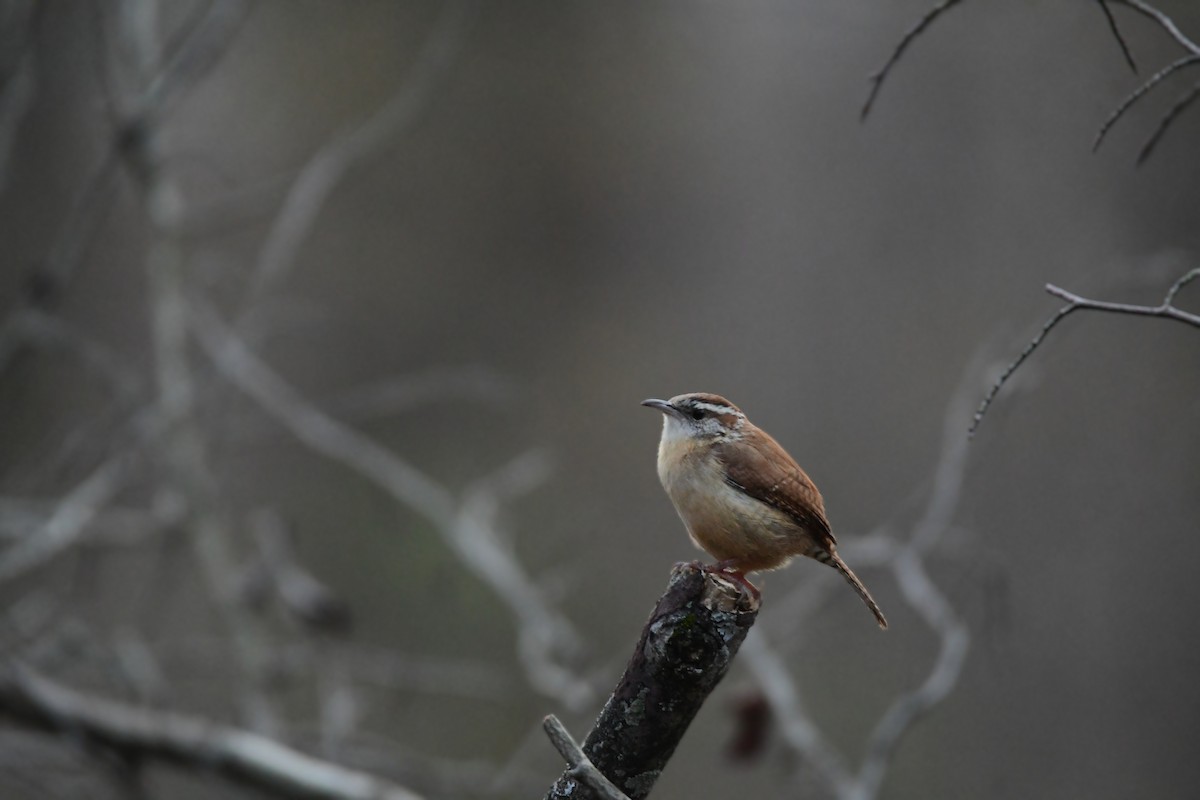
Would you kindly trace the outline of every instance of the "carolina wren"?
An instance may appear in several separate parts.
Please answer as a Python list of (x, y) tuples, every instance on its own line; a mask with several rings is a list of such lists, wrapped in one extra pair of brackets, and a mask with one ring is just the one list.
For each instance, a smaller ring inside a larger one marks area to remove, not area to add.
[(749, 421), (740, 409), (719, 395), (692, 392), (667, 400), (649, 399), (641, 403), (665, 413), (657, 465), (660, 480), (685, 525), (694, 544), (719, 560), (707, 569), (728, 575), (758, 595), (758, 591), (745, 577), (746, 573), (780, 568), (797, 556), (807, 556), (835, 568), (851, 585), (873, 613), (881, 629), (887, 629), (887, 620), (864, 585), (839, 556), (820, 492), (794, 459), (768, 434)]

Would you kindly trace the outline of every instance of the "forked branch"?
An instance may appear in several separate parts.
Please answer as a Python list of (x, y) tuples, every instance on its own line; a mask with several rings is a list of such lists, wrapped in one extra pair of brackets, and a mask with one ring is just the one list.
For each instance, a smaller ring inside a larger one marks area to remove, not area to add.
[(1182, 310), (1174, 305), (1175, 298), (1184, 287), (1200, 276), (1200, 267), (1186, 273), (1174, 282), (1167, 292), (1162, 303), (1152, 306), (1117, 303), (1088, 299), (1049, 283), (1045, 291), (1067, 301), (1043, 326), (1013, 362), (1008, 365), (986, 394), (974, 416), (968, 434), (973, 436), (1000, 390), (1016, 371), (1042, 343), (1050, 332), (1067, 316), (1079, 310), (1091, 310), (1112, 313), (1157, 317), (1174, 320), (1200, 328), (1200, 315)]
[[(1182, 70), (1200, 63), (1200, 46), (1182, 31), (1170, 16), (1143, 0), (1096, 0), (1127, 64), (1136, 73), (1138, 68), (1130, 47), (1113, 13), (1112, 5), (1123, 5), (1146, 17), (1160, 27), (1185, 51), (1184, 55), (1144, 81), (1118, 105), (1101, 126), (1093, 143), (1093, 150), (1097, 150), (1113, 126), (1136, 104), (1169, 77)], [(871, 111), (884, 83), (910, 46), (937, 19), (962, 0), (942, 0), (926, 12), (905, 32), (882, 67), (870, 76), (870, 90), (859, 117), (864, 120)], [(1155, 130), (1140, 150), (1137, 161), (1139, 165), (1147, 160), (1163, 137), (1183, 111), (1192, 105), (1200, 95), (1200, 83), (1186, 93), (1164, 114)]]

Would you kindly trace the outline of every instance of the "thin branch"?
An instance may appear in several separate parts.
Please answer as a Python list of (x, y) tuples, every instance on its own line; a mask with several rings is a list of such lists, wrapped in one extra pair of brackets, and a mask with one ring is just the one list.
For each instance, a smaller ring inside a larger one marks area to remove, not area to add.
[[(1157, 128), (1144, 144), (1138, 155), (1137, 162), (1139, 166), (1147, 160), (1169, 128), (1180, 114), (1200, 96), (1200, 83), (1197, 83), (1175, 103), (1161, 119)], [(1199, 56), (1196, 61), (1200, 61)]]
[(253, 513), (247, 523), (258, 551), (248, 574), (257, 580), (247, 581), (247, 589), (255, 589), (254, 597), (263, 602), (269, 597), (276, 599), (289, 618), (307, 630), (338, 634), (348, 631), (352, 623), (349, 605), (301, 564), (294, 549), (292, 532), (286, 521), (272, 509), (263, 508)]
[(802, 764), (817, 771), (839, 797), (845, 796), (854, 789), (854, 780), (846, 766), (844, 758), (825, 738), (819, 728), (804, 708), (799, 689), (791, 677), (780, 655), (770, 645), (761, 631), (751, 631), (742, 648), (743, 660), (758, 683), (771, 708), (772, 716), (778, 720), (784, 741), (800, 758)]
[(118, 398), (130, 403), (135, 399), (142, 384), (141, 377), (116, 350), (73, 326), (65, 319), (41, 310), (33, 303), (26, 307), (16, 309), (0, 331), (0, 364), (4, 363), (23, 345), (59, 350), (77, 358), (82, 365), (105, 381)]
[(0, 558), (0, 585), (43, 565), (78, 542), (98, 512), (111, 501), (124, 486), (129, 467), (129, 458), (123, 454), (118, 454), (105, 461), (73, 489), (66, 494), (40, 529), (7, 549)]
[(968, 438), (973, 437), (995, 398), (1001, 389), (1021, 365), (1032, 355), (1052, 329), (1058, 325), (1069, 314), (1077, 310), (1077, 306), (1069, 305), (1061, 308), (1045, 323), (1041, 329), (1026, 346), (1014, 361), (1007, 365), (997, 380), (988, 390), (973, 417), (972, 422), (968, 430)]
[(1174, 300), (1177, 294), (1190, 283), (1200, 277), (1200, 268), (1196, 268), (1191, 270), (1176, 280), (1169, 289), (1165, 296), (1163, 305), (1167, 307), (1173, 307)]
[(584, 754), (580, 747), (557, 717), (552, 714), (545, 717), (543, 721), (543, 728), (550, 741), (569, 766), (568, 774), (590, 788), (601, 800), (629, 800), (628, 796), (623, 793), (606, 778)]
[(1200, 328), (1200, 315), (1184, 311), (1174, 306), (1171, 301), (1182, 287), (1200, 275), (1200, 269), (1194, 269), (1183, 276), (1172, 285), (1162, 303), (1156, 306), (1147, 306), (1091, 300), (1065, 290), (1052, 284), (1047, 284), (1046, 291), (1069, 302), (1074, 307), (1106, 312), (1159, 317), (1176, 320)]
[(883, 84), (910, 44), (941, 15), (962, 0), (943, 0), (938, 4), (929, 10), (905, 33), (894, 49), (886, 63), (877, 71), (869, 77), (871, 87), (867, 98), (860, 112), (860, 119), (865, 120), (870, 112)]
[[(970, 633), (944, 594), (930, 577), (918, 547), (919, 541), (915, 541), (892, 562), (893, 573), (907, 602), (938, 637), (939, 649), (932, 668), (922, 683), (915, 689), (897, 698), (878, 722), (869, 739), (858, 777), (858, 798), (872, 798), (878, 794), (897, 746), (918, 720), (945, 699), (958, 683), (970, 643)], [(962, 442), (960, 417), (954, 417), (954, 438)], [(931, 505), (936, 504), (941, 493), (935, 489), (931, 497)], [(951, 496), (955, 501), (961, 493), (956, 488)], [(943, 534), (946, 528), (942, 526), (936, 530)]]
[(348, 467), (430, 521), (463, 563), (504, 601), (519, 625), (519, 651), (531, 683), (538, 691), (557, 698), (573, 709), (580, 709), (593, 696), (589, 685), (557, 661), (557, 655), (575, 650), (582, 640), (569, 621), (545, 601), (531, 577), (497, 534), (493, 525), (476, 510), (489, 504), (459, 503), (452, 492), (383, 446), (319, 410), (248, 349), (208, 306), (198, 301), (192, 305), (191, 325), (199, 344), (221, 373), (309, 448)]
[(162, 65), (141, 101), (144, 109), (149, 109), (161, 117), (171, 102), (180, 97), (209, 73), (225, 55), (253, 6), (243, 0), (212, 0), (202, 12), (197, 12), (185, 24), (174, 40), (163, 44), (166, 54)]
[(928, 575), (924, 561), (910, 550), (892, 564), (904, 597), (939, 637), (939, 650), (932, 669), (919, 687), (895, 700), (871, 733), (858, 778), (858, 798), (872, 798), (878, 795), (893, 755), (900, 741), (918, 720), (945, 699), (957, 684), (964, 664), (970, 641), (969, 631), (945, 596)]
[(329, 196), (352, 167), (373, 155), (414, 125), (431, 102), (442, 78), (448, 73), (465, 44), (469, 3), (462, 0), (446, 5), (400, 89), (361, 125), (334, 138), (312, 156), (293, 182), (268, 234), (258, 257), (249, 294), (252, 299), (282, 280), (293, 265), (295, 257)]
[(390, 781), (311, 757), (263, 736), (195, 717), (146, 709), (91, 695), (63, 686), (21, 665), (12, 664), (0, 670), (0, 712), (39, 729), (82, 739), (129, 758), (158, 760), (221, 775), (233, 781), (285, 797), (331, 800), (420, 800), (420, 796)]
[(1135, 74), (1139, 71), (1133, 56), (1132, 52), (1120, 29), (1112, 12), (1108, 5), (1107, 0), (1096, 0), (1101, 9), (1108, 23), (1110, 30), (1118, 44), (1127, 63)]
[(26, 46), (13, 71), (0, 87), (0, 188), (4, 187), (9, 178), (11, 157), (15, 151), (19, 132), (22, 124), (32, 105), (36, 93), (35, 58)]
[(63, 221), (55, 233), (53, 242), (45, 259), (29, 268), (23, 300), (0, 326), (0, 376), (12, 365), (16, 356), (30, 343), (27, 337), (28, 320), (22, 318), (26, 310), (43, 310), (54, 306), (75, 275), (88, 245), (92, 242), (113, 205), (109, 200), (117, 170), (118, 161), (110, 152), (105, 154), (100, 163), (91, 169), (78, 191), (72, 199)]
[(1189, 38), (1181, 31), (1170, 16), (1142, 0), (1108, 0), (1108, 2), (1118, 3), (1129, 7), (1153, 20), (1161, 27), (1179, 44), (1186, 50), (1194, 54), (1200, 55), (1200, 45)]
[(1175, 61), (1158, 72), (1139, 86), (1121, 102), (1100, 127), (1092, 147), (1093, 153), (1099, 148), (1109, 131), (1124, 115), (1130, 108), (1162, 81), (1176, 72), (1189, 66), (1200, 63), (1200, 55), (1192, 54)]
[[(1109, 130), (1131, 106), (1167, 77), (1184, 68), (1200, 62), (1200, 45), (1184, 34), (1169, 15), (1142, 0), (1101, 0), (1115, 33), (1115, 22), (1106, 3), (1120, 3), (1151, 19), (1182, 47), (1187, 54), (1166, 67), (1140, 86), (1120, 104), (1101, 127), (1093, 144), (1093, 151), (1098, 148)], [(1147, 160), (1165, 134), (1181, 113), (1189, 107), (1200, 94), (1199, 83), (1173, 105), (1161, 120), (1155, 131), (1143, 146), (1136, 161), (1139, 166)]]
[(1174, 282), (1166, 294), (1162, 303), (1156, 306), (1146, 306), (1090, 300), (1050, 284), (1045, 287), (1047, 292), (1069, 302), (1051, 317), (1012, 363), (1007, 366), (995, 383), (991, 386), (974, 415), (967, 436), (973, 436), (998, 393), (1013, 374), (1033, 353), (1042, 343), (1051, 330), (1070, 314), (1081, 309), (1171, 319), (1200, 328), (1200, 315), (1181, 310), (1173, 304), (1176, 294), (1200, 275), (1200, 267), (1186, 273)]

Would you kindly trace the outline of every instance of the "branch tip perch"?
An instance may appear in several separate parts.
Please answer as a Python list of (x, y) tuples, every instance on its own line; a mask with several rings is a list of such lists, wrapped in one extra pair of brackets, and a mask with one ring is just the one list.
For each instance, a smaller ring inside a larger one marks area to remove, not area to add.
[[(675, 566), (666, 591), (654, 607), (622, 676), (582, 746), (581, 754), (629, 800), (641, 800), (648, 795), (702, 704), (726, 672), (757, 616), (759, 605), (728, 580), (705, 571), (697, 562)], [(546, 795), (546, 800), (591, 800), (610, 797), (586, 782), (574, 765), (564, 772)], [(554, 741), (550, 720), (546, 731)]]

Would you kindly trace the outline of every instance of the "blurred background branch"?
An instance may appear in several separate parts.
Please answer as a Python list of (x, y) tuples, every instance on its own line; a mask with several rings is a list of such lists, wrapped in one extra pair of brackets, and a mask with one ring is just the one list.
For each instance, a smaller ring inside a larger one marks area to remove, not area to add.
[(88, 696), (55, 683), (21, 665), (9, 664), (0, 671), (0, 710), (38, 728), (79, 739), (80, 743), (109, 750), (133, 768), (149, 759), (160, 759), (205, 772), (213, 771), (269, 792), (274, 796), (331, 800), (419, 800), (419, 796), (387, 781), (322, 762), (252, 733), (216, 725), (209, 721), (126, 706), (110, 700)]

